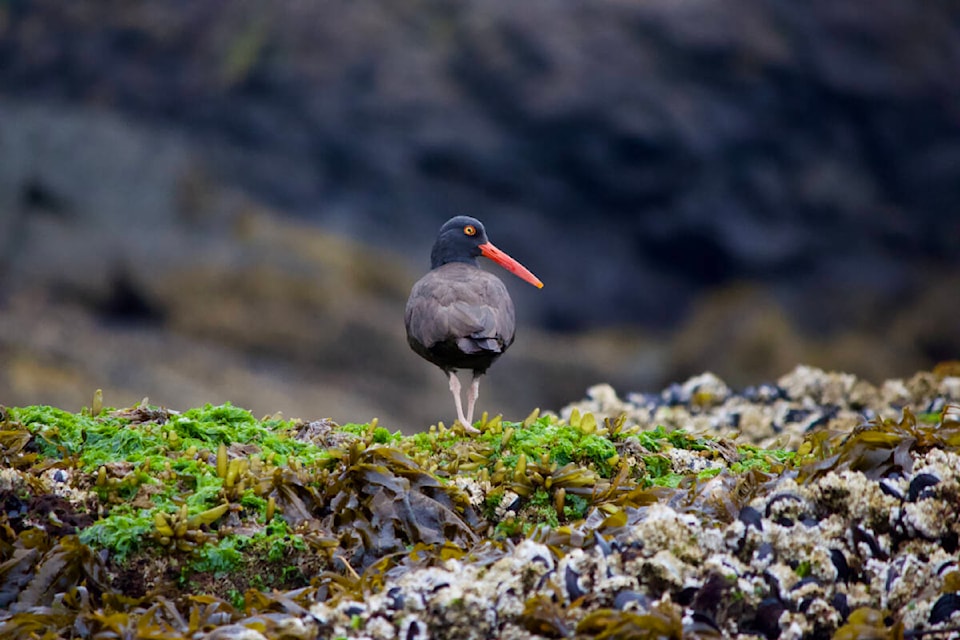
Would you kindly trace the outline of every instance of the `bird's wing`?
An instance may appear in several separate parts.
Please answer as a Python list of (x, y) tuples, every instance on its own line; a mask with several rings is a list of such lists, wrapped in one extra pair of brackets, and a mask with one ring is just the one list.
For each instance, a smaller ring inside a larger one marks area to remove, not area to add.
[(461, 267), (465, 265), (448, 265), (427, 274), (414, 287), (407, 305), (405, 316), (408, 336), (428, 348), (440, 342), (454, 340), (465, 354), (481, 351), (501, 351), (512, 343), (515, 330), (515, 316), (514, 307), (505, 286), (496, 276), (475, 268), (463, 269), (446, 269), (446, 266)]
[(449, 307), (449, 324), (452, 336), (457, 337), (458, 348), (465, 353), (476, 353), (482, 351), (501, 352), (504, 347), (504, 337), (502, 333), (502, 323), (498, 322), (497, 308), (484, 304), (472, 304), (462, 301), (458, 301)]

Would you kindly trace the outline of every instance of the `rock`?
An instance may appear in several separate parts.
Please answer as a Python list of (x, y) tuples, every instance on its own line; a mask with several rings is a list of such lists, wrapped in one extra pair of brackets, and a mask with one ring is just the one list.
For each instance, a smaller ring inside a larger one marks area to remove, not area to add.
[[(422, 269), (438, 224), (455, 212), (475, 213), (499, 230), (496, 240), (548, 278), (544, 292), (516, 291), (522, 337), (485, 389), (492, 411), (523, 414), (532, 405), (556, 408), (597, 380), (646, 390), (709, 369), (733, 386), (768, 378), (804, 361), (878, 380), (925, 368), (957, 353), (956, 245), (960, 174), (957, 8), (946, 4), (880, 0), (867, 12), (849, 12), (826, 0), (810, 2), (803, 10), (772, 0), (740, 0), (719, 10), (707, 2), (533, 2), (444, 0), (413, 10), (385, 2), (335, 8), (286, 0), (224, 11), (209, 0), (182, 6), (115, 7), (37, 0), (0, 8), (0, 297), (2, 304), (0, 391), (12, 402), (45, 402), (77, 407), (99, 386), (115, 395), (149, 387), (158, 402), (218, 400), (240, 387), (256, 411), (287, 410), (315, 419), (322, 406), (343, 416), (372, 413), (411, 430), (437, 420), (446, 397), (413, 362), (396, 327), (396, 301)], [(99, 353), (115, 340), (135, 362), (117, 365)], [(191, 354), (158, 371), (143, 371), (176, 350)], [(104, 331), (121, 325), (146, 339)]]
[[(617, 417), (624, 414), (628, 423), (640, 425), (645, 430), (659, 426), (740, 438), (764, 447), (778, 446), (797, 447), (808, 432), (827, 426), (840, 431), (850, 431), (864, 420), (864, 416), (899, 419), (904, 406), (917, 413), (939, 412), (945, 403), (960, 401), (960, 387), (953, 376), (940, 378), (928, 372), (917, 373), (908, 380), (895, 379), (884, 381), (879, 390), (852, 374), (832, 372), (800, 364), (791, 372), (779, 378), (776, 385), (768, 384), (764, 397), (758, 400), (756, 386), (740, 391), (732, 391), (714, 375), (707, 373), (670, 386), (661, 393), (658, 401), (651, 402), (646, 394), (626, 393), (626, 400), (620, 400), (615, 390), (607, 384), (592, 387), (586, 399), (569, 404), (559, 414), (568, 417), (574, 409), (582, 413), (594, 413), (598, 419)], [(696, 390), (702, 387), (715, 389), (706, 395), (713, 399), (709, 402), (698, 401)]]
[[(845, 11), (827, 0), (809, 3), (803, 10), (770, 0), (743, 0), (720, 10), (706, 2), (528, 2), (521, 12), (511, 1), (442, 2), (401, 13), (389, 2), (334, 8), (288, 1), (237, 7), (224, 16), (205, 0), (188, 8), (154, 7), (149, 11), (66, 7), (54, 0), (40, 0), (5, 10), (5, 43), (0, 85), (6, 94), (112, 109), (196, 139), (207, 171), (274, 207), (317, 217), (326, 227), (388, 244), (409, 239), (413, 255), (424, 255), (438, 223), (454, 212), (480, 213), (510, 246), (553, 277), (547, 295), (530, 298), (541, 324), (564, 329), (637, 321), (662, 327), (679, 319), (694, 296), (717, 284), (756, 279), (775, 291), (805, 328), (849, 326), (851, 315), (867, 322), (875, 309), (937, 278), (911, 266), (913, 255), (946, 267), (955, 264), (956, 223), (942, 217), (960, 198), (960, 127), (956, 120), (958, 60), (953, 5), (881, 0), (867, 13)], [(41, 181), (22, 191), (30, 200), (58, 202)], [(604, 247), (593, 260), (570, 260), (586, 247)], [(144, 166), (130, 164), (131, 185), (138, 186)]]

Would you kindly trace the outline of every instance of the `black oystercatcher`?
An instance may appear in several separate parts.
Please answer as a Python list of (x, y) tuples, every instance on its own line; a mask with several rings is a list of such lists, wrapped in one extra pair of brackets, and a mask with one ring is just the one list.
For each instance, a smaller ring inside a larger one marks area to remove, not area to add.
[[(417, 354), (441, 368), (449, 377), (450, 389), (454, 397), (459, 420), (466, 430), (472, 433), (479, 432), (472, 425), (473, 410), (479, 393), (479, 378), (514, 341), (515, 317), (514, 306), (506, 288), (499, 278), (479, 268), (477, 258), (484, 255), (515, 275), (539, 288), (543, 286), (542, 282), (518, 262), (491, 244), (480, 220), (466, 216), (457, 216), (447, 221), (441, 228), (431, 253), (431, 270), (413, 286), (405, 311), (405, 323), (409, 344)], [(461, 385), (456, 373), (460, 369), (472, 369), (473, 379), (464, 416), (460, 394)]]

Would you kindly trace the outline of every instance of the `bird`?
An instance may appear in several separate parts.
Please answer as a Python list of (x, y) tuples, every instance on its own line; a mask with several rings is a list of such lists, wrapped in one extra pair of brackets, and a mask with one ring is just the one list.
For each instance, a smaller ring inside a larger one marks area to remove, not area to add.
[[(503, 282), (495, 275), (481, 269), (478, 264), (478, 257), (485, 257), (539, 289), (544, 284), (526, 268), (490, 242), (483, 224), (474, 217), (460, 215), (452, 218), (442, 225), (431, 253), (431, 270), (414, 284), (405, 308), (405, 323), (408, 342), (414, 352), (440, 368), (449, 377), (449, 387), (455, 402), (459, 422), (468, 433), (480, 433), (472, 424), (473, 411), (479, 394), (479, 379), (514, 341), (516, 324), (514, 304)], [(467, 411), (464, 415), (458, 370), (471, 370), (473, 377), (467, 399)]]

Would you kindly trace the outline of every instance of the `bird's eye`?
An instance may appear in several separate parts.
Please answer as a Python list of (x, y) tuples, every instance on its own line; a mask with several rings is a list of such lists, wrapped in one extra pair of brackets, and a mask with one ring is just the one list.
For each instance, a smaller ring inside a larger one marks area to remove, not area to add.
[(466, 225), (463, 229), (464, 234), (468, 236), (472, 236), (476, 235), (477, 231), (475, 226), (471, 225)]

